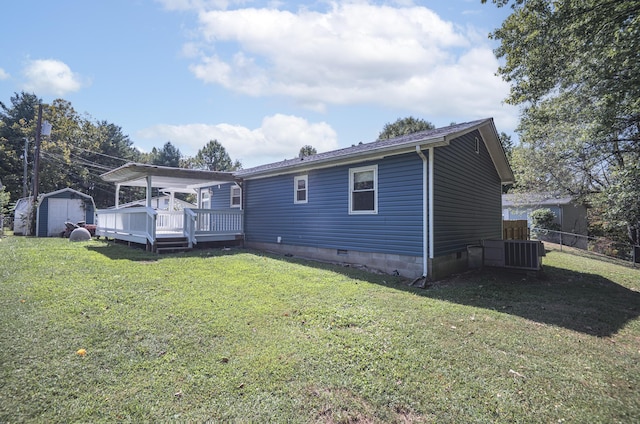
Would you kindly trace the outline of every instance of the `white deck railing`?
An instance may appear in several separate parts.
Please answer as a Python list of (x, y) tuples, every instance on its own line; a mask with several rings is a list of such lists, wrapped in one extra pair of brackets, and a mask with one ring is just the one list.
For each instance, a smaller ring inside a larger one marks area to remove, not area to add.
[(142, 243), (148, 242), (154, 244), (158, 234), (179, 233), (187, 237), (190, 247), (198, 242), (198, 238), (205, 240), (223, 236), (231, 237), (243, 233), (243, 213), (239, 210), (186, 209), (180, 212), (155, 211), (151, 208), (143, 207), (111, 209), (97, 211), (97, 222), (96, 235)]
[(183, 223), (184, 211), (175, 211), (171, 212), (163, 211), (157, 211), (156, 231), (161, 232), (183, 232)]
[(96, 211), (97, 220), (96, 235), (141, 243), (154, 243), (156, 238), (156, 227), (157, 213), (154, 209), (147, 207), (136, 207), (130, 208), (99, 210)]
[(197, 243), (198, 238), (205, 238), (208, 236), (232, 236), (243, 233), (243, 213), (239, 210), (221, 210), (199, 209), (185, 209), (184, 220), (184, 233), (190, 242)]

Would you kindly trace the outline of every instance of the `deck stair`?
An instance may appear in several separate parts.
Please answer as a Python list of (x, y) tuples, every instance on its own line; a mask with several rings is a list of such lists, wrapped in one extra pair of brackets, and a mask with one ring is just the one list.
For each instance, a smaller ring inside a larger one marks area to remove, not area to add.
[(173, 252), (186, 251), (190, 250), (188, 241), (186, 237), (165, 237), (157, 239), (155, 249), (156, 253), (160, 254), (162, 253)]

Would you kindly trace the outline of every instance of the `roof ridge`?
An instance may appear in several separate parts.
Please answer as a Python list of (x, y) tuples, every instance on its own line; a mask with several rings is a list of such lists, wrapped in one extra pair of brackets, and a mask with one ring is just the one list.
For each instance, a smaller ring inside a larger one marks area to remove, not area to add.
[(351, 146), (303, 157), (297, 157), (236, 171), (234, 175), (243, 176), (280, 169), (284, 169), (305, 163), (319, 162), (325, 160), (336, 159), (353, 154), (368, 152), (372, 152), (386, 147), (401, 146), (414, 142), (424, 140), (432, 140), (458, 133), (465, 130), (479, 125), (492, 119), (491, 117), (458, 124), (455, 124), (443, 127), (420, 131), (387, 139), (379, 139), (370, 142), (355, 144)]

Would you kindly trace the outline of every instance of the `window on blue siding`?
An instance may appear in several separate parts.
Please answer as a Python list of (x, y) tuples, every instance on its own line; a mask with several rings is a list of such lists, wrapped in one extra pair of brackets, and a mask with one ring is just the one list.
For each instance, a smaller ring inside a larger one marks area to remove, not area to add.
[(241, 206), (241, 191), (240, 187), (236, 186), (232, 186), (230, 192), (231, 190), (231, 200), (230, 207), (235, 208), (240, 208)]
[(204, 209), (208, 209), (211, 208), (211, 193), (209, 189), (201, 189), (201, 200), (200, 207)]
[(306, 175), (294, 177), (294, 203), (297, 204), (307, 203), (308, 193), (308, 176)]
[(350, 169), (349, 178), (350, 189), (349, 204), (349, 214), (377, 214), (377, 165), (365, 167), (355, 168)]

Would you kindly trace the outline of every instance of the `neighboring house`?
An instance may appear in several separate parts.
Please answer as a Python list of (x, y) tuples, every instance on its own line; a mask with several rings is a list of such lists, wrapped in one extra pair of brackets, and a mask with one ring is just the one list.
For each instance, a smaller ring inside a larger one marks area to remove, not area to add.
[(527, 220), (531, 226), (531, 212), (541, 208), (549, 209), (555, 214), (555, 221), (560, 231), (574, 234), (587, 235), (588, 230), (587, 213), (587, 209), (585, 205), (576, 202), (573, 198), (566, 196), (558, 196), (548, 193), (519, 193), (515, 194), (502, 194), (503, 220)]
[[(88, 224), (94, 224), (96, 208), (92, 197), (70, 188), (66, 188), (38, 196), (38, 200), (36, 212), (36, 236), (40, 237), (59, 236), (65, 229), (65, 221), (76, 223), (82, 221)], [(14, 219), (14, 234), (21, 235), (29, 235), (29, 222), (28, 218), (32, 207), (32, 197), (19, 199), (16, 205)]]
[[(151, 198), (151, 207), (157, 210), (167, 211), (171, 209), (175, 211), (181, 211), (187, 208), (195, 208), (197, 205), (175, 198), (171, 200), (171, 196), (167, 195), (163, 195), (161, 196), (155, 196)], [(146, 199), (139, 200), (121, 204), (118, 207), (133, 207), (146, 206)], [(170, 206), (173, 200), (173, 208), (170, 208)]]
[[(313, 155), (228, 173), (182, 170), (138, 164), (128, 164), (103, 175), (103, 180), (122, 185), (146, 186), (148, 194), (151, 188), (167, 188), (172, 184), (191, 189), (198, 193), (199, 210), (185, 210), (184, 222), (190, 225), (182, 230), (190, 244), (203, 240), (235, 240), (239, 234), (247, 247), (297, 255), (319, 260), (359, 264), (391, 273), (395, 271), (404, 276), (438, 278), (467, 268), (467, 248), (488, 239), (502, 239), (501, 186), (513, 182), (513, 176), (492, 119), (484, 119)], [(142, 228), (133, 230), (116, 224), (101, 226), (100, 221), (118, 223), (118, 214), (127, 212), (123, 209), (98, 212), (98, 235), (132, 241), (140, 240), (153, 250), (157, 237)], [(159, 221), (158, 216), (139, 210), (140, 217), (147, 213), (147, 222)]]

